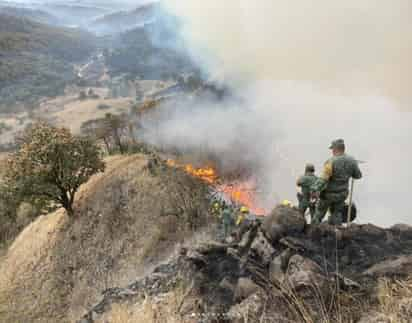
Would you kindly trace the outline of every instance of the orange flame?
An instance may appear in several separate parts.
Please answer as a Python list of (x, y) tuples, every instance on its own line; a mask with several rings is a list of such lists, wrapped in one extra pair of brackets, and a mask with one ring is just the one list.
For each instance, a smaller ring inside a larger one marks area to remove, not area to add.
[(190, 174), (201, 179), (206, 182), (210, 184), (215, 184), (218, 178), (216, 174), (216, 172), (212, 167), (200, 168), (194, 168), (192, 164), (191, 166), (190, 164), (185, 166), (185, 171)]
[(258, 202), (256, 196), (256, 185), (253, 181), (249, 181), (226, 184), (221, 184), (216, 170), (212, 167), (195, 168), (192, 164), (179, 165), (175, 160), (168, 159), (167, 164), (168, 166), (182, 169), (189, 174), (200, 179), (209, 184), (215, 186), (216, 190), (220, 192), (228, 199), (236, 204), (248, 207), (253, 214), (259, 215), (263, 215), (267, 213), (265, 209), (257, 206)]
[(229, 199), (237, 204), (242, 205), (248, 207), (250, 211), (254, 214), (259, 215), (264, 215), (268, 212), (265, 209), (258, 206), (257, 194), (257, 189), (255, 184), (251, 181), (242, 182), (233, 184), (224, 184), (219, 186), (218, 189), (220, 191)]
[(217, 182), (218, 178), (216, 170), (212, 167), (197, 168), (195, 167), (191, 164), (181, 165), (177, 164), (174, 160), (168, 159), (167, 162), (168, 166), (182, 169), (189, 174), (202, 180), (208, 183), (209, 184), (214, 184)]

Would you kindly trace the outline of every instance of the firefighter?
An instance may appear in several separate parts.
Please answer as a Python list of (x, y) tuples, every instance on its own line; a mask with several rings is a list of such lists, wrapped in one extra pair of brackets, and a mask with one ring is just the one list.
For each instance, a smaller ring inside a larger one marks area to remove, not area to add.
[(308, 208), (309, 209), (311, 218), (313, 218), (315, 213), (316, 207), (316, 200), (312, 199), (311, 190), (312, 186), (316, 183), (317, 177), (315, 174), (315, 166), (312, 164), (307, 164), (305, 167), (305, 171), (304, 175), (300, 176), (297, 181), (297, 185), (302, 190), (297, 194), (298, 202), (298, 208), (304, 216)]
[(317, 203), (315, 214), (312, 223), (317, 224), (321, 223), (328, 210), (331, 210), (331, 215), (329, 219), (329, 223), (335, 225), (340, 225), (344, 220), (343, 218), (345, 210), (345, 201), (349, 194), (349, 182), (351, 178), (356, 179), (362, 178), (362, 174), (359, 168), (358, 162), (352, 157), (345, 153), (345, 144), (343, 139), (338, 139), (332, 142), (330, 148), (332, 151), (333, 157), (326, 161), (322, 174), (315, 183), (312, 188), (314, 196), (320, 200)]
[(213, 202), (211, 207), (210, 212), (213, 216), (219, 219), (221, 218), (222, 208), (223, 204), (217, 200)]
[(248, 208), (249, 207), (243, 206), (242, 205), (237, 215), (236, 224), (236, 226), (240, 226), (245, 220), (247, 216), (250, 212)]
[(281, 204), (281, 205), (285, 207), (289, 207), (291, 208), (293, 207), (293, 203), (291, 201), (287, 200), (283, 200)]
[(236, 240), (240, 240), (244, 233), (246, 233), (250, 228), (254, 218), (255, 218), (250, 212), (249, 208), (246, 206), (241, 206), (238, 212), (237, 211), (236, 224), (236, 228), (234, 236)]
[(229, 206), (225, 205), (222, 210), (221, 215), (222, 224), (223, 234), (224, 239), (225, 239), (230, 235), (233, 228), (234, 221), (233, 216), (233, 211)]

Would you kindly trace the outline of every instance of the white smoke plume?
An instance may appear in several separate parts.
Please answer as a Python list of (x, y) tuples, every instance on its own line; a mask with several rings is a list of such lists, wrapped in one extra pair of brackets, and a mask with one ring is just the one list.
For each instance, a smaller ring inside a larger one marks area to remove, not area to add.
[(273, 205), (281, 199), (294, 199), (296, 190), (294, 186), (296, 177), (303, 172), (305, 162), (314, 162), (318, 171), (330, 153), (327, 148), (332, 139), (345, 138), (349, 153), (368, 163), (362, 164), (364, 179), (356, 183), (355, 198), (360, 209), (360, 222), (372, 222), (383, 226), (401, 222), (411, 223), (409, 198), (412, 127), (411, 105), (412, 95), (410, 90), (412, 65), (410, 58), (412, 54), (412, 4), (407, 0), (384, 1), (363, 0), (333, 1), (329, 0), (307, 1), (261, 0), (257, 1), (235, 0), (164, 0), (165, 7), (184, 21), (184, 37), (194, 56), (204, 65), (210, 75), (231, 85), (243, 100), (216, 103), (206, 101), (198, 102), (195, 107), (180, 107), (146, 137), (153, 143), (185, 148), (207, 147), (221, 155), (223, 160), (229, 163), (237, 159), (245, 160), (256, 166), (256, 173), (263, 185), (265, 207)]

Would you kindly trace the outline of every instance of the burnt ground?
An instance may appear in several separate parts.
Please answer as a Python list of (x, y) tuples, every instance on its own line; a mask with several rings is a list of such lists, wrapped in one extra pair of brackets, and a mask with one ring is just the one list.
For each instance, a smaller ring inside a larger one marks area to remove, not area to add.
[[(156, 268), (152, 274), (123, 288), (108, 289), (103, 294), (103, 299), (78, 322), (84, 323), (99, 322), (99, 318), (116, 304), (128, 303), (132, 307), (150, 297), (164, 295), (182, 284), (190, 285), (187, 293), (175, 311), (181, 322), (331, 322), (339, 319), (343, 322), (375, 322), (364, 320), (364, 314), (377, 305), (376, 290), (381, 279), (403, 279), (408, 277), (412, 269), (412, 227), (400, 225), (385, 230), (370, 224), (337, 228), (324, 224), (318, 226), (306, 225), (296, 210), (278, 206), (264, 222), (252, 221), (242, 226), (235, 240), (222, 243), (212, 241), (195, 246), (182, 247), (179, 255), (168, 263)], [(412, 313), (412, 305), (406, 308), (406, 317)]]

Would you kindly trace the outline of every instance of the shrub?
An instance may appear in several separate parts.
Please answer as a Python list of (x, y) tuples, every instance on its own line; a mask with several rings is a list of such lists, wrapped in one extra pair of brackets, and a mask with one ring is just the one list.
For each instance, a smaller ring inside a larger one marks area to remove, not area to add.
[(39, 123), (26, 130), (18, 141), (19, 149), (8, 159), (8, 167), (5, 174), (5, 182), (8, 189), (14, 192), (13, 196), (19, 196), (22, 200), (30, 202), (41, 200), (49, 204), (58, 204), (65, 208), (69, 216), (73, 216), (73, 204), (76, 193), (80, 186), (84, 183), (95, 173), (104, 171), (105, 165), (101, 158), (99, 150), (96, 144), (88, 138), (73, 136), (68, 129), (53, 127), (44, 123)]

